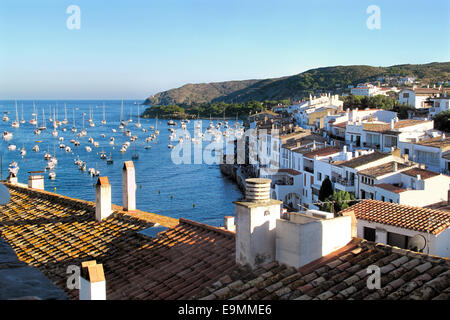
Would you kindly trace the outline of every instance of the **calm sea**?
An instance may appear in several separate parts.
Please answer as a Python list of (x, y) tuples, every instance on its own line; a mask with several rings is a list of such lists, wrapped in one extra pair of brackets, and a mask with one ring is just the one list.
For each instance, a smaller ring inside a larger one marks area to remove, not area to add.
[[(40, 100), (34, 101), (36, 107), (39, 126), (42, 122), (44, 108), (47, 129), (39, 135), (34, 135), (34, 126), (29, 124), (33, 111), (33, 101), (26, 101), (17, 101), (19, 121), (22, 117), (23, 104), (23, 119), (27, 122), (18, 128), (11, 127), (11, 123), (16, 119), (15, 101), (0, 101), (1, 118), (8, 111), (9, 122), (0, 121), (0, 131), (13, 132), (13, 139), (8, 141), (0, 140), (0, 152), (3, 158), (3, 178), (6, 178), (8, 164), (13, 160), (17, 161), (20, 168), (18, 176), (19, 182), (27, 183), (29, 171), (44, 170), (46, 165), (45, 152), (55, 153), (58, 163), (55, 169), (56, 179), (51, 181), (45, 172), (45, 189), (59, 194), (91, 201), (95, 201), (95, 184), (98, 178), (93, 178), (86, 172), (79, 171), (73, 160), (78, 156), (90, 167), (97, 168), (102, 176), (107, 176), (112, 186), (112, 203), (122, 205), (121, 172), (124, 161), (130, 160), (134, 153), (139, 153), (139, 159), (135, 160), (137, 191), (137, 208), (143, 210), (177, 218), (182, 217), (217, 226), (223, 225), (223, 216), (233, 214), (235, 209), (232, 202), (243, 196), (240, 191), (232, 181), (222, 175), (217, 165), (197, 164), (185, 164), (177, 165), (172, 162), (169, 147), (169, 133), (167, 120), (158, 120), (159, 137), (156, 144), (150, 141), (151, 149), (144, 149), (144, 139), (150, 135), (149, 127), (157, 124), (155, 119), (139, 119), (143, 127), (149, 131), (144, 132), (136, 127), (138, 107), (133, 101), (124, 101), (124, 118), (134, 120), (126, 127), (139, 139), (131, 145), (126, 153), (119, 153), (120, 146), (130, 138), (118, 129), (121, 113), (121, 101), (46, 101)], [(53, 115), (53, 109), (58, 109), (57, 120), (64, 120), (66, 107), (68, 123), (66, 133), (58, 127), (58, 138), (51, 135), (52, 128), (49, 117)], [(75, 110), (75, 125), (79, 132), (82, 127), (83, 112), (86, 113), (85, 119), (86, 136), (80, 138), (70, 131), (73, 126), (73, 110)], [(108, 155), (112, 154), (114, 164), (109, 165), (98, 156), (102, 150)], [(63, 143), (72, 148), (72, 154), (59, 147), (59, 137), (64, 137)], [(95, 127), (90, 127), (87, 121), (91, 108)], [(99, 123), (103, 118), (103, 103), (105, 104), (106, 126)], [(100, 143), (98, 149), (88, 142), (89, 137)], [(186, 127), (193, 136), (194, 122), (192, 120)], [(73, 139), (80, 140), (80, 146), (76, 147), (69, 141)], [(27, 152), (24, 158), (20, 157), (20, 149), (24, 147)], [(9, 144), (17, 145), (16, 151), (8, 151)], [(36, 153), (32, 151), (33, 145), (39, 145), (40, 151)], [(110, 137), (115, 137), (115, 146), (109, 145)], [(203, 132), (207, 127), (209, 120), (203, 122)], [(85, 150), (87, 145), (92, 146), (92, 153)], [(144, 111), (145, 106), (140, 106), (140, 114)], [(112, 132), (112, 128), (117, 129), (116, 133)], [(102, 132), (107, 137), (101, 138)]]

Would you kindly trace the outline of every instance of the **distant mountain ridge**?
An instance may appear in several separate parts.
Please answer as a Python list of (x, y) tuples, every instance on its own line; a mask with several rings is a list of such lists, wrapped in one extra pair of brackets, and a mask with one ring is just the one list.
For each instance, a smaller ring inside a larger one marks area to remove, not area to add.
[(368, 81), (375, 81), (377, 77), (386, 76), (413, 76), (423, 83), (434, 83), (438, 81), (448, 81), (450, 77), (450, 62), (434, 62), (426, 64), (408, 64), (385, 67), (376, 67), (365, 65), (339, 66), (327, 67), (312, 69), (295, 75), (276, 78), (233, 81), (193, 84), (187, 84), (179, 88), (172, 89), (158, 93), (146, 99), (144, 104), (148, 105), (155, 104), (167, 105), (171, 104), (186, 105), (223, 101), (228, 103), (237, 102), (292, 99), (297, 100), (307, 97), (311, 93), (323, 91), (338, 93), (346, 89), (350, 85)]

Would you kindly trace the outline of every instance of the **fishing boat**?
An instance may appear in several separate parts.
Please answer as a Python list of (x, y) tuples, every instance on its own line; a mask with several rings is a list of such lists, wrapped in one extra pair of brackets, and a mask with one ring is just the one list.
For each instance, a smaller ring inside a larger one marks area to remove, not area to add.
[(114, 162), (112, 158), (112, 154), (110, 152), (110, 155), (106, 162), (108, 163), (106, 164), (113, 164), (113, 162)]

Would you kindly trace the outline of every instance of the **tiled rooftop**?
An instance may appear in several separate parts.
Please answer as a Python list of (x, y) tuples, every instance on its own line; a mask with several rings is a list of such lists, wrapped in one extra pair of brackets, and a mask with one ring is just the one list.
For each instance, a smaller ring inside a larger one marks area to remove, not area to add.
[[(298, 269), (274, 262), (268, 263), (253, 271), (246, 267), (242, 267), (228, 275), (224, 276), (210, 287), (202, 291), (197, 297), (205, 300), (218, 299), (285, 300), (289, 299), (310, 300), (333, 300), (356, 299), (379, 300), (377, 299), (398, 300), (412, 299), (417, 300), (448, 300), (450, 296), (449, 292), (450, 284), (450, 264), (448, 259), (431, 256), (381, 244), (377, 244), (359, 239), (354, 239), (351, 243), (342, 249)], [(379, 266), (381, 273), (381, 289), (368, 289), (367, 284), (368, 273), (366, 268), (371, 265)]]
[(303, 156), (309, 158), (313, 158), (316, 156), (320, 157), (322, 156), (326, 156), (338, 153), (342, 151), (342, 149), (337, 147), (326, 147), (324, 148), (316, 149), (316, 150), (303, 153)]
[(402, 228), (424, 232), (429, 232), (432, 234), (437, 235), (450, 227), (450, 214), (449, 212), (410, 206), (402, 205), (374, 200), (364, 200), (348, 208), (341, 211), (341, 213), (349, 212), (353, 211), (356, 218), (382, 224), (390, 225)]
[(396, 193), (401, 193), (407, 191), (406, 189), (398, 187), (394, 185), (386, 183), (380, 183), (382, 184), (377, 184), (374, 186), (380, 188)]
[[(390, 131), (391, 129), (390, 124), (386, 123), (385, 124), (381, 123), (373, 123), (367, 122), (369, 123), (364, 123), (364, 130), (375, 132), (381, 132)], [(398, 130), (399, 129), (417, 125), (429, 122), (428, 120), (427, 120), (406, 119), (408, 120), (401, 120), (395, 123), (394, 126), (394, 130)]]
[(397, 166), (397, 171), (401, 171), (411, 167), (411, 165), (408, 165), (400, 163), (393, 161), (373, 167), (366, 169), (360, 171), (359, 174), (364, 175), (372, 177), (379, 177), (394, 172), (394, 168), (393, 167), (396, 162)]
[(391, 155), (387, 153), (383, 153), (376, 151), (372, 153), (360, 156), (344, 162), (340, 165), (351, 168), (356, 168), (363, 165), (379, 160), (386, 157), (390, 156)]
[(432, 138), (416, 142), (415, 143), (415, 144), (425, 146), (439, 148), (441, 148), (443, 152), (449, 150), (450, 150), (450, 137), (447, 137), (443, 139), (442, 136), (440, 136), (438, 137)]
[(418, 175), (422, 176), (421, 177), (421, 179), (426, 179), (431, 178), (437, 176), (439, 176), (439, 173), (438, 173), (424, 169), (418, 168), (414, 168), (401, 172), (409, 176), (415, 177)]

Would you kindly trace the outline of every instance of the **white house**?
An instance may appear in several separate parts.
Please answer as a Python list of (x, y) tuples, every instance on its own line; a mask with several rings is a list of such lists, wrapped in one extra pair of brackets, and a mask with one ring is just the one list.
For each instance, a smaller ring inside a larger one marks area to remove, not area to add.
[(430, 98), (440, 94), (440, 90), (435, 88), (418, 88), (415, 87), (411, 88), (406, 88), (402, 89), (399, 93), (399, 103), (404, 104), (408, 104), (415, 108), (424, 108), (429, 107), (426, 101)]
[(434, 255), (445, 257), (450, 257), (450, 214), (449, 212), (403, 205), (373, 200), (364, 200), (338, 213), (339, 214), (346, 214), (353, 212), (357, 220), (357, 231), (358, 237), (373, 241), (406, 249), (428, 253)]

